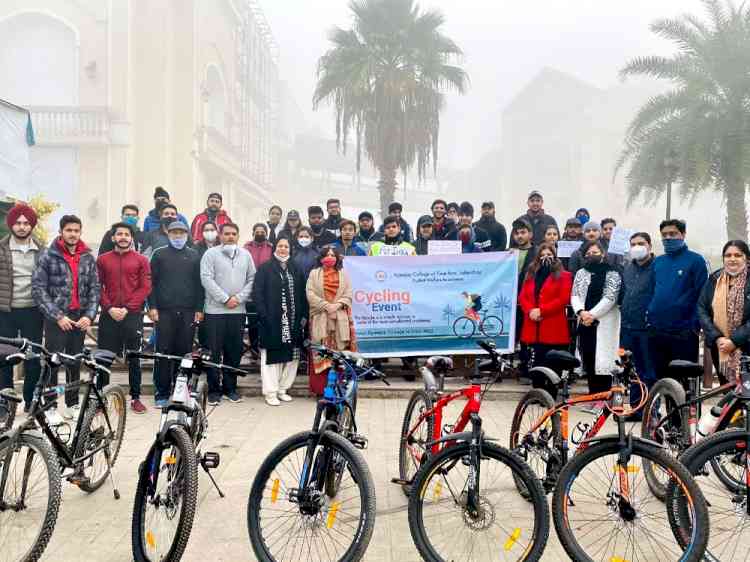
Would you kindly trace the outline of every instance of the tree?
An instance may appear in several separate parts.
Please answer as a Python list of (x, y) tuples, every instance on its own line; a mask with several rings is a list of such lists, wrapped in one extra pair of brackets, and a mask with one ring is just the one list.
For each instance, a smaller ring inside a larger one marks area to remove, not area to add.
[[(639, 57), (629, 61), (620, 73), (623, 79), (632, 76), (646, 76), (670, 81), (673, 89), (651, 98), (637, 113), (626, 131), (625, 146), (616, 167), (615, 174), (624, 166), (630, 164), (626, 178), (631, 203), (641, 196), (654, 203), (670, 181), (680, 182), (680, 196), (691, 201), (700, 193), (711, 188), (723, 194), (727, 208), (727, 232), (729, 239), (747, 239), (748, 222), (745, 197), (750, 177), (750, 7), (736, 7), (732, 0), (703, 0), (708, 16), (706, 21), (689, 14), (678, 18), (655, 21), (650, 27), (653, 32), (675, 43), (678, 49), (672, 57), (653, 56)], [(667, 164), (674, 158), (674, 165)]]
[(430, 164), (437, 167), (440, 113), (445, 104), (445, 91), (465, 93), (469, 78), (463, 69), (450, 63), (462, 55), (460, 48), (440, 31), (445, 19), (439, 11), (421, 11), (413, 0), (352, 0), (348, 5), (355, 19), (351, 29), (333, 28), (328, 37), (332, 46), (318, 61), (318, 81), (313, 98), (313, 106), (316, 110), (322, 102), (334, 105), (337, 148), (345, 153), (350, 133), (355, 136), (357, 169), (360, 170), (362, 150), (378, 172), (381, 209), (384, 217), (394, 197), (397, 169), (405, 173), (416, 164), (420, 181)]

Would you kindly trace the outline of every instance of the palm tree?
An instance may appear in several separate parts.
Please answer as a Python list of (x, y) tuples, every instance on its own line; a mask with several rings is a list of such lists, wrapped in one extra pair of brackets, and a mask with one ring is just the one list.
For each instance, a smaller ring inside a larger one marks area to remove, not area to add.
[(642, 195), (653, 203), (672, 181), (680, 182), (682, 197), (692, 200), (710, 187), (723, 194), (727, 208), (727, 233), (730, 239), (746, 239), (748, 227), (745, 197), (750, 177), (750, 9), (743, 4), (739, 8), (730, 0), (703, 0), (708, 16), (706, 21), (691, 15), (655, 21), (650, 27), (653, 32), (675, 43), (679, 50), (671, 57), (653, 56), (633, 58), (620, 72), (622, 78), (638, 75), (671, 81), (672, 89), (649, 100), (637, 113), (627, 129), (624, 149), (617, 164), (615, 174), (629, 162), (630, 167), (626, 177), (631, 203)]
[(332, 46), (320, 59), (318, 65), (318, 81), (313, 98), (313, 106), (316, 110), (323, 102), (334, 105), (337, 147), (345, 153), (350, 133), (355, 136), (357, 169), (360, 170), (362, 149), (378, 172), (381, 209), (385, 217), (387, 207), (394, 199), (397, 169), (405, 173), (416, 164), (419, 180), (423, 178), (431, 161), (435, 171), (437, 166), (440, 113), (445, 104), (445, 92), (454, 91), (463, 94), (468, 86), (468, 77), (463, 69), (450, 63), (462, 55), (461, 49), (440, 30), (444, 22), (442, 14), (436, 11), (421, 11), (413, 0), (352, 0), (348, 5), (354, 16), (353, 28), (346, 30), (336, 27), (328, 34)]

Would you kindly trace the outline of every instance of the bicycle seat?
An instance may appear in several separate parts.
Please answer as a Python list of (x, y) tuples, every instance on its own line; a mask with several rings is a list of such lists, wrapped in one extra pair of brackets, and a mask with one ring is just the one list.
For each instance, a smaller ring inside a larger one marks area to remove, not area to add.
[(704, 368), (702, 364), (684, 360), (674, 360), (669, 363), (669, 373), (671, 377), (680, 380), (687, 378), (703, 377)]
[(9, 388), (7, 389), (3, 389), (0, 393), (0, 398), (12, 403), (19, 403), (22, 401), (22, 397), (17, 394), (14, 389)]
[(453, 369), (453, 362), (451, 358), (443, 356), (433, 356), (428, 358), (426, 364), (430, 369), (441, 370), (449, 370)]
[(110, 351), (97, 349), (92, 351), (91, 355), (93, 359), (97, 364), (107, 368), (111, 367), (115, 360), (116, 354)]
[(580, 360), (570, 353), (566, 351), (556, 350), (548, 351), (544, 357), (544, 363), (556, 371), (560, 371), (564, 370), (571, 371), (580, 366)]
[(25, 356), (18, 347), (0, 344), (0, 367), (4, 367), (17, 365), (25, 360)]
[(361, 360), (364, 361), (365, 357), (361, 354), (356, 352), (346, 351), (340, 351), (341, 355), (353, 362), (357, 362)]

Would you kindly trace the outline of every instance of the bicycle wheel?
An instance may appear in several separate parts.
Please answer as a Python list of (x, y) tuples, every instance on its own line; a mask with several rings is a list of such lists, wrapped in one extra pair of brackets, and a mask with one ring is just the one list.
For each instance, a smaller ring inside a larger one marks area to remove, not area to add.
[[(374, 529), (376, 503), (374, 486), (371, 474), (360, 452), (341, 436), (331, 432), (324, 433), (316, 450), (312, 468), (304, 464), (311, 432), (303, 432), (292, 436), (278, 445), (263, 462), (252, 484), (247, 507), (248, 532), (255, 556), (263, 562), (276, 561), (359, 561), (365, 553)], [(326, 467), (321, 466), (329, 449), (341, 455), (347, 464), (336, 498), (329, 498), (323, 491)], [(309, 483), (304, 490), (298, 489), (302, 471), (310, 471)]]
[(206, 425), (207, 399), (207, 384), (203, 381), (199, 381), (196, 387), (196, 407), (191, 416), (190, 421), (190, 434), (192, 438), (194, 446), (197, 449), (204, 436)]
[[(642, 437), (665, 446), (668, 454), (677, 459), (685, 448), (683, 444), (689, 437), (689, 429), (687, 417), (687, 410), (678, 408), (686, 402), (685, 391), (679, 383), (673, 379), (666, 378), (657, 382), (650, 391), (648, 399), (643, 410), (643, 418), (641, 428)], [(646, 461), (643, 467), (647, 483), (653, 494), (663, 501), (666, 495), (669, 476), (662, 471), (654, 469), (650, 462)], [(667, 421), (660, 423), (668, 417)]]
[(473, 336), (476, 329), (476, 323), (472, 319), (465, 317), (458, 317), (454, 322), (452, 328), (455, 335), (460, 338), (469, 338)]
[(485, 337), (493, 338), (498, 336), (502, 333), (503, 327), (502, 320), (496, 316), (490, 315), (485, 317), (482, 320), (479, 325), (480, 330)]
[[(421, 415), (433, 409), (433, 401), (431, 395), (423, 390), (417, 390), (412, 394), (405, 412), (402, 427), (399, 452), (399, 476), (400, 480), (411, 483), (423, 462), (429, 454), (426, 444), (433, 439), (434, 431), (434, 419), (432, 415), (425, 417), (421, 422), (417, 423)], [(409, 495), (411, 488), (411, 484), (403, 484), (402, 488), (405, 494)]]
[[(330, 456), (330, 461), (326, 463), (327, 471), (325, 482), (325, 489), (326, 493), (331, 499), (337, 495), (346, 465), (346, 461), (340, 453), (331, 451)], [(348, 440), (353, 432), (354, 422), (352, 411), (349, 407), (344, 407), (337, 417), (337, 421), (339, 429), (339, 434)], [(352, 409), (356, 408), (356, 394), (352, 403)]]
[(127, 410), (125, 393), (118, 384), (110, 384), (103, 389), (102, 395), (110, 425), (107, 425), (107, 419), (100, 404), (94, 400), (90, 401), (86, 411), (75, 453), (75, 458), (80, 458), (106, 444), (108, 448), (100, 450), (76, 467), (86, 477), (78, 483), (79, 488), (88, 493), (92, 493), (101, 487), (109, 475), (110, 468), (107, 463), (106, 455), (109, 454), (109, 460), (110, 466), (114, 466), (121, 448), (126, 422)]
[[(572, 458), (561, 471), (553, 496), (552, 510), (556, 529), (560, 540), (568, 555), (575, 561), (612, 560), (646, 560), (696, 562), (702, 559), (708, 539), (709, 523), (706, 502), (697, 484), (684, 466), (659, 448), (634, 441), (627, 466), (620, 466), (618, 462), (623, 450), (617, 442), (603, 442), (590, 447)], [(690, 520), (699, 523), (692, 526), (695, 530), (683, 546), (672, 532), (666, 506), (652, 494), (646, 481), (644, 465), (648, 460), (654, 469), (670, 474), (679, 488), (685, 491), (690, 512)]]
[(156, 443), (140, 468), (132, 519), (132, 547), (135, 560), (139, 562), (156, 561), (176, 561), (181, 559), (188, 542), (196, 509), (198, 481), (196, 457), (191, 440), (185, 429), (179, 426), (172, 426), (167, 433), (164, 447)]
[[(409, 528), (416, 547), (424, 560), (432, 562), (463, 559), (478, 560), (536, 561), (541, 557), (549, 537), (549, 510), (544, 492), (538, 479), (521, 459), (504, 448), (486, 442), (482, 444), (480, 467), (471, 466), (469, 444), (461, 443), (450, 447), (429, 459), (417, 475), (409, 501)], [(480, 473), (478, 513), (472, 513), (466, 505), (471, 474)], [(521, 479), (529, 492), (530, 502), (517, 495), (513, 482), (515, 478)]]
[(19, 560), (36, 562), (42, 555), (54, 531), (61, 499), (61, 482), (60, 469), (57, 456), (45, 440), (25, 434), (20, 434), (9, 457), (10, 440), (0, 441), (0, 482), (5, 482), (0, 501), (0, 536), (0, 561), (15, 562)]
[[(705, 559), (726, 562), (747, 560), (750, 541), (750, 515), (747, 510), (750, 497), (750, 468), (747, 449), (750, 444), (750, 436), (744, 430), (728, 430), (712, 436), (688, 449), (680, 459), (696, 480), (706, 498), (711, 525), (711, 531)], [(692, 521), (686, 515), (681, 495), (670, 485), (667, 496), (667, 503), (674, 533), (682, 546), (692, 534)]]
[[(547, 492), (554, 486), (555, 476), (550, 469), (550, 460), (555, 454), (554, 443), (560, 433), (560, 420), (558, 415), (554, 415), (535, 431), (531, 431), (532, 427), (548, 411), (555, 407), (555, 401), (549, 393), (542, 389), (532, 389), (525, 394), (517, 405), (512, 422), (509, 447), (512, 451), (520, 456), (529, 466), (543, 484)], [(515, 480), (519, 492), (526, 498), (527, 492), (520, 478)]]

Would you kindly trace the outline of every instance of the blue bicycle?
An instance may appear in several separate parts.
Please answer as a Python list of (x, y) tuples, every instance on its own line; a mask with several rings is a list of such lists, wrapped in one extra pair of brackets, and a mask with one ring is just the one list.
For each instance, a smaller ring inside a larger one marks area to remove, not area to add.
[(364, 555), (374, 530), (376, 503), (373, 479), (360, 450), (367, 448), (367, 438), (357, 432), (356, 416), (358, 382), (366, 378), (378, 378), (387, 383), (384, 376), (359, 354), (335, 351), (321, 346), (310, 346), (314, 351), (332, 362), (323, 396), (318, 402), (312, 429), (289, 437), (275, 448), (263, 462), (254, 480), (249, 497), (247, 518), (250, 541), (256, 557), (262, 561), (336, 560), (357, 561)]

